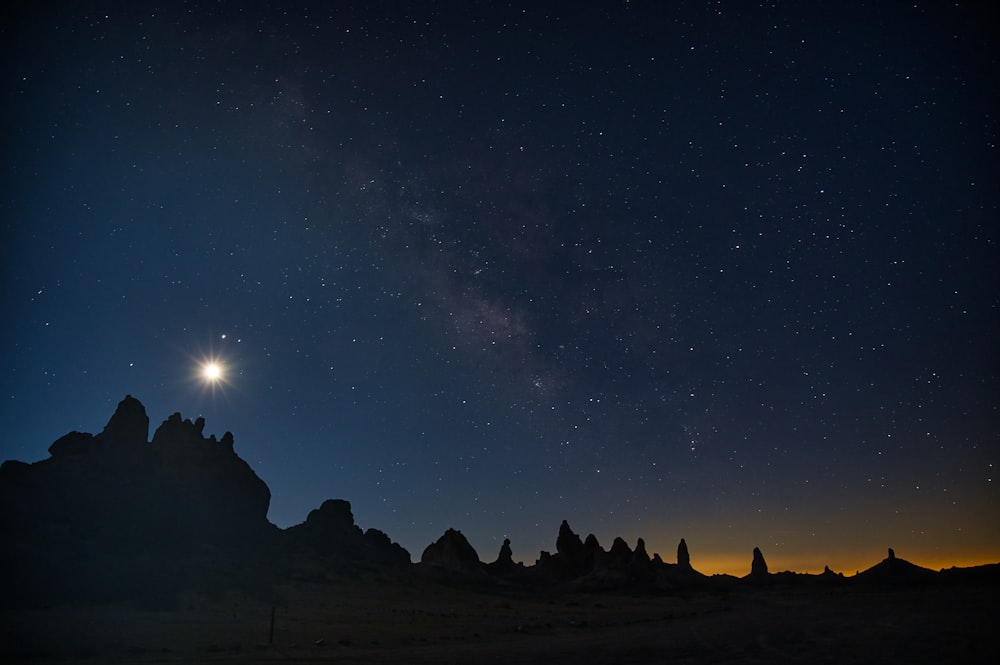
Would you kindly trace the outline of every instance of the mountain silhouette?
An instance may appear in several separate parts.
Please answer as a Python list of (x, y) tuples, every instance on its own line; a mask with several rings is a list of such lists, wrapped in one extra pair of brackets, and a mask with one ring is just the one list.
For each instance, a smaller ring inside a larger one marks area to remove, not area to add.
[(938, 573), (930, 569), (918, 566), (908, 561), (896, 557), (894, 550), (889, 548), (887, 557), (877, 564), (859, 573), (856, 577), (857, 582), (871, 585), (897, 587), (908, 587), (930, 583), (938, 577)]
[(345, 570), (345, 562), (370, 561), (387, 565), (409, 563), (409, 554), (376, 529), (363, 533), (355, 526), (348, 502), (326, 504), (311, 514), (304, 524), (282, 531), (266, 519), (271, 494), (267, 486), (235, 451), (233, 434), (227, 432), (219, 439), (204, 436), (205, 419), (183, 419), (177, 412), (165, 420), (148, 441), (149, 420), (142, 403), (126, 395), (100, 434), (72, 432), (52, 443), (49, 458), (33, 464), (7, 460), (0, 468), (0, 568), (4, 603), (46, 604), (70, 598), (105, 600), (142, 597), (155, 604), (167, 601), (181, 589), (257, 588), (262, 594), (281, 575), (297, 575), (296, 565), (306, 559), (324, 561), (328, 570)]
[(889, 587), (908, 587), (941, 582), (975, 584), (998, 578), (1000, 565), (936, 572), (895, 557), (890, 548), (888, 558), (850, 579), (826, 569), (822, 575), (769, 572), (761, 550), (753, 548), (750, 574), (741, 579), (727, 575), (706, 576), (695, 569), (686, 540), (680, 539), (675, 563), (665, 563), (658, 553), (649, 554), (641, 537), (633, 548), (620, 537), (606, 551), (592, 533), (583, 540), (564, 519), (555, 537), (555, 555), (543, 551), (533, 566), (514, 563), (510, 540), (505, 539), (495, 562), (485, 563), (460, 531), (451, 528), (424, 550), (419, 564), (412, 564), (410, 554), (378, 529), (363, 530), (355, 524), (350, 502), (342, 499), (327, 500), (300, 524), (281, 530), (266, 519), (271, 491), (236, 451), (233, 434), (204, 436), (205, 421), (185, 419), (175, 412), (149, 437), (149, 419), (141, 402), (129, 395), (122, 400), (100, 434), (70, 432), (50, 445), (50, 458), (30, 464), (11, 460), (0, 465), (0, 603), (18, 606), (45, 606), (68, 600), (98, 601), (124, 599), (155, 605), (170, 604), (180, 591), (188, 589), (217, 594), (233, 588), (269, 597), (277, 584), (328, 582), (361, 575), (405, 576), (413, 574), (482, 588), (519, 586), (526, 589), (660, 593), (815, 583)]

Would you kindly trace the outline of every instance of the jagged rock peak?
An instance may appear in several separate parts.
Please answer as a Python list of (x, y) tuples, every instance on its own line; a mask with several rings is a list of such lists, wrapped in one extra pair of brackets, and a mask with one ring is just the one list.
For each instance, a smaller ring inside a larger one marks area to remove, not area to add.
[(638, 538), (636, 547), (633, 553), (633, 560), (639, 562), (648, 563), (650, 560), (648, 553), (647, 554), (644, 538)]
[(632, 559), (633, 552), (624, 539), (620, 537), (616, 537), (613, 542), (607, 556), (608, 565), (614, 569), (624, 569)]
[(755, 547), (753, 551), (753, 557), (751, 567), (751, 575), (755, 576), (766, 575), (768, 574), (768, 568), (765, 560), (759, 548)]
[(632, 550), (624, 539), (620, 537), (616, 537), (613, 541), (610, 553), (615, 554), (621, 554), (629, 557), (632, 553)]
[(556, 543), (556, 548), (558, 553), (566, 557), (575, 561), (581, 559), (584, 552), (584, 545), (579, 535), (572, 531), (567, 521), (563, 520), (560, 527)]
[(373, 528), (369, 528), (364, 532), (364, 537), (367, 542), (376, 553), (377, 560), (389, 563), (402, 564), (410, 565), (411, 561), (409, 552), (399, 544), (392, 542), (388, 535), (377, 529)]
[(895, 553), (893, 549), (894, 548), (888, 548), (888, 560), (894, 560), (895, 558)]
[(514, 564), (512, 557), (512, 550), (509, 538), (505, 538), (497, 556), (495, 563), (501, 565), (505, 566)]
[(149, 424), (149, 419), (144, 406), (140, 401), (130, 395), (126, 395), (124, 399), (119, 403), (115, 412), (107, 423), (99, 437), (108, 446), (117, 447), (146, 444), (148, 440)]
[(689, 569), (691, 568), (689, 552), (684, 538), (682, 538), (677, 549), (677, 564), (682, 568)]
[(476, 551), (461, 532), (450, 527), (437, 541), (427, 546), (421, 557), (421, 563), (453, 569), (471, 569), (479, 566), (480, 560)]
[(350, 502), (342, 499), (328, 499), (318, 508), (310, 511), (305, 522), (310, 528), (325, 532), (353, 531), (356, 527)]
[(410, 555), (406, 550), (392, 541), (384, 532), (371, 528), (364, 531), (356, 525), (350, 502), (342, 499), (328, 499), (318, 508), (310, 511), (305, 522), (288, 528), (286, 532), (294, 542), (308, 546), (323, 555), (336, 555), (344, 562), (364, 562), (368, 564), (411, 564)]
[(191, 450), (234, 453), (234, 438), (231, 432), (226, 432), (220, 441), (213, 435), (208, 438), (204, 437), (205, 421), (203, 417), (196, 418), (193, 422), (189, 419), (182, 419), (180, 413), (176, 412), (168, 417), (157, 429), (153, 436), (152, 443), (154, 447), (160, 450), (171, 449), (186, 449)]

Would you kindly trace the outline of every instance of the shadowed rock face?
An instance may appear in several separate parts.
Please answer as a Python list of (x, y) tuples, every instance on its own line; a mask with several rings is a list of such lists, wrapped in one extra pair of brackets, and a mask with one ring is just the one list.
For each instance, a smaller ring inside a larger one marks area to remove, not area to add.
[(148, 442), (149, 419), (141, 402), (130, 395), (126, 395), (100, 434), (95, 436), (88, 433), (72, 432), (55, 441), (49, 448), (50, 456), (58, 458), (92, 453), (113, 451), (120, 456), (126, 456)]
[(506, 566), (509, 565), (514, 565), (510, 540), (511, 539), (505, 538), (498, 554), (497, 560), (493, 563)]
[(677, 564), (682, 569), (691, 569), (690, 557), (687, 545), (684, 539), (682, 538), (678, 546), (677, 553)]
[(203, 436), (204, 420), (182, 420), (179, 414), (172, 415), (155, 432), (152, 445), (147, 440), (149, 419), (141, 402), (127, 395), (98, 436), (76, 432), (63, 436), (50, 446), (51, 458), (27, 466), (18, 473), (0, 472), (0, 496), (7, 500), (4, 515), (19, 522), (22, 527), (43, 529), (52, 520), (63, 520), (79, 530), (126, 531), (148, 546), (168, 546), (175, 538), (195, 535), (213, 540), (215, 535), (229, 537), (236, 532), (266, 527), (270, 493), (266, 485), (234, 451), (232, 434), (227, 432), (221, 441)]
[(887, 586), (895, 586), (899, 587), (918, 586), (932, 581), (936, 576), (935, 571), (921, 567), (903, 559), (897, 558), (893, 549), (889, 547), (887, 558), (874, 566), (858, 574), (855, 579), (860, 583)]
[(287, 538), (295, 544), (308, 546), (321, 555), (336, 555), (342, 560), (371, 563), (403, 565), (411, 563), (409, 553), (399, 545), (392, 542), (386, 534), (376, 529), (368, 529), (365, 533), (356, 525), (350, 502), (339, 499), (331, 499), (324, 502), (320, 508), (312, 510), (303, 524), (293, 526), (286, 530)]
[(753, 557), (751, 565), (751, 571), (750, 575), (754, 577), (760, 577), (768, 575), (768, 567), (760, 549), (755, 547), (753, 551)]
[(513, 552), (511, 546), (511, 542), (509, 538), (505, 538), (495, 561), (485, 565), (486, 572), (507, 580), (523, 580), (526, 569), (524, 565), (513, 560)]
[(297, 575), (319, 570), (337, 574), (361, 567), (410, 565), (409, 553), (375, 528), (364, 532), (355, 525), (349, 502), (333, 499), (311, 513), (305, 523), (281, 532), (266, 519), (271, 495), (267, 486), (235, 452), (233, 434), (204, 436), (205, 419), (185, 419), (175, 412), (160, 425), (148, 442), (149, 419), (140, 401), (127, 395), (99, 435), (71, 431), (49, 446), (50, 458), (33, 464), (9, 461), (0, 466), (0, 601), (43, 603), (75, 598), (113, 599), (155, 596), (158, 602), (186, 588), (263, 588), (277, 575)]
[(440, 538), (425, 549), (421, 557), (421, 564), (456, 570), (474, 570), (480, 568), (480, 560), (477, 553), (462, 533), (450, 527)]
[(219, 442), (214, 435), (207, 438), (202, 435), (206, 423), (203, 418), (182, 420), (180, 414), (174, 413), (155, 431), (151, 446), (163, 471), (180, 487), (186, 488), (188, 495), (180, 502), (193, 510), (206, 511), (208, 521), (228, 520), (239, 529), (265, 525), (270, 499), (270, 492), (267, 486), (235, 452), (233, 435), (227, 431)]
[(584, 562), (585, 556), (585, 552), (584, 545), (579, 535), (572, 531), (567, 521), (564, 520), (561, 524), (557, 538), (556, 545), (557, 553), (566, 559), (567, 563), (571, 565), (580, 565)]
[(48, 450), (51, 456), (55, 458), (67, 457), (77, 455), (85, 455), (90, 452), (95, 444), (95, 439), (92, 434), (78, 432), (74, 431), (58, 439), (50, 446)]
[(641, 565), (647, 564), (650, 562), (650, 558), (646, 550), (645, 542), (643, 538), (638, 538), (636, 548), (633, 553), (632, 564), (637, 563)]
[(338, 499), (328, 499), (319, 508), (311, 511), (307, 517), (306, 524), (314, 529), (332, 532), (353, 531), (356, 527), (351, 505), (349, 501)]
[(102, 432), (98, 437), (109, 447), (120, 447), (133, 446), (146, 443), (148, 438), (149, 420), (144, 407), (140, 401), (130, 395), (126, 395), (119, 405)]
[(613, 569), (624, 569), (632, 559), (633, 553), (623, 538), (617, 536), (613, 542), (608, 554), (608, 566)]
[(496, 560), (492, 563), (488, 564), (488, 570), (493, 573), (501, 575), (507, 574), (516, 571), (520, 571), (522, 567), (514, 562), (510, 539), (505, 538), (499, 552)]
[(550, 582), (555, 581), (565, 581), (577, 578), (587, 574), (594, 568), (596, 558), (603, 554), (594, 536), (588, 536), (586, 544), (581, 540), (580, 536), (573, 531), (567, 521), (563, 520), (560, 526), (556, 541), (557, 554), (551, 555), (543, 551), (536, 565), (536, 572), (540, 578)]
[(51, 444), (50, 458), (33, 464), (6, 462), (0, 468), (0, 542), (0, 568), (21, 572), (12, 585), (28, 590), (32, 585), (72, 596), (75, 591), (116, 597), (122, 589), (177, 583), (182, 568), (208, 551), (252, 549), (246, 545), (266, 543), (275, 530), (266, 518), (271, 494), (265, 484), (233, 450), (231, 433), (219, 440), (203, 437), (204, 420), (183, 420), (175, 413), (155, 432), (153, 445), (148, 442), (149, 420), (142, 403), (127, 395), (99, 435), (73, 432)]

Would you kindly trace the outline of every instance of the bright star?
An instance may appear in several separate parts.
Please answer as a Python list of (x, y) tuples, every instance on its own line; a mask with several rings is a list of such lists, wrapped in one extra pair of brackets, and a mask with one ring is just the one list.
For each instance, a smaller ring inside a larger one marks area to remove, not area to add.
[(204, 365), (202, 369), (202, 374), (205, 380), (213, 383), (222, 379), (222, 368), (215, 362), (209, 362)]
[(218, 355), (207, 355), (197, 360), (191, 378), (204, 389), (208, 389), (214, 393), (228, 386), (234, 369), (230, 364), (223, 361)]

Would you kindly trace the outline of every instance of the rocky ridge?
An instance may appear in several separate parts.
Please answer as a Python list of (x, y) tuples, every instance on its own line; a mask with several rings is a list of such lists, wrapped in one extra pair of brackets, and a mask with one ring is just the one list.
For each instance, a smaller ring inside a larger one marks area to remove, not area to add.
[(605, 592), (662, 593), (781, 584), (863, 584), (881, 586), (926, 584), (939, 580), (970, 582), (997, 576), (997, 566), (934, 572), (897, 558), (891, 548), (887, 559), (850, 579), (826, 569), (823, 574), (770, 573), (760, 548), (754, 549), (747, 577), (705, 576), (694, 568), (686, 540), (679, 541), (675, 563), (666, 563), (657, 552), (650, 555), (641, 537), (633, 547), (618, 537), (606, 551), (592, 533), (583, 539), (563, 520), (555, 540), (555, 553), (541, 552), (533, 567), (514, 562), (510, 539), (505, 539), (495, 561), (486, 564), (461, 532), (451, 528), (423, 551), (419, 564), (412, 565), (409, 553), (380, 530), (356, 526), (349, 501), (328, 499), (300, 524), (281, 530), (266, 520), (271, 491), (236, 451), (233, 434), (204, 436), (205, 419), (184, 419), (177, 412), (165, 420), (148, 441), (149, 419), (141, 402), (126, 395), (100, 434), (70, 432), (49, 446), (50, 458), (31, 464), (9, 460), (0, 467), (0, 602), (17, 605), (44, 605), (73, 599), (96, 600), (131, 599), (140, 602), (167, 603), (181, 590), (194, 589), (216, 593), (235, 588), (271, 595), (276, 584), (301, 581), (328, 582), (356, 575), (404, 576), (421, 571), (435, 579), (458, 583)]
[(158, 427), (149, 441), (149, 419), (140, 400), (126, 395), (100, 434), (72, 432), (56, 440), (49, 448), (51, 457), (33, 464), (7, 460), (0, 468), (0, 594), (5, 602), (45, 604), (69, 598), (106, 599), (145, 597), (154, 604), (164, 602), (178, 590), (195, 587), (209, 590), (232, 587), (265, 588), (283, 576), (297, 576), (306, 561), (305, 568), (344, 572), (357, 562), (388, 566), (409, 565), (409, 554), (380, 531), (357, 528), (347, 501), (326, 502), (300, 525), (283, 531), (266, 520), (271, 490), (235, 452), (233, 434), (204, 436), (205, 419), (189, 420), (175, 412)]

